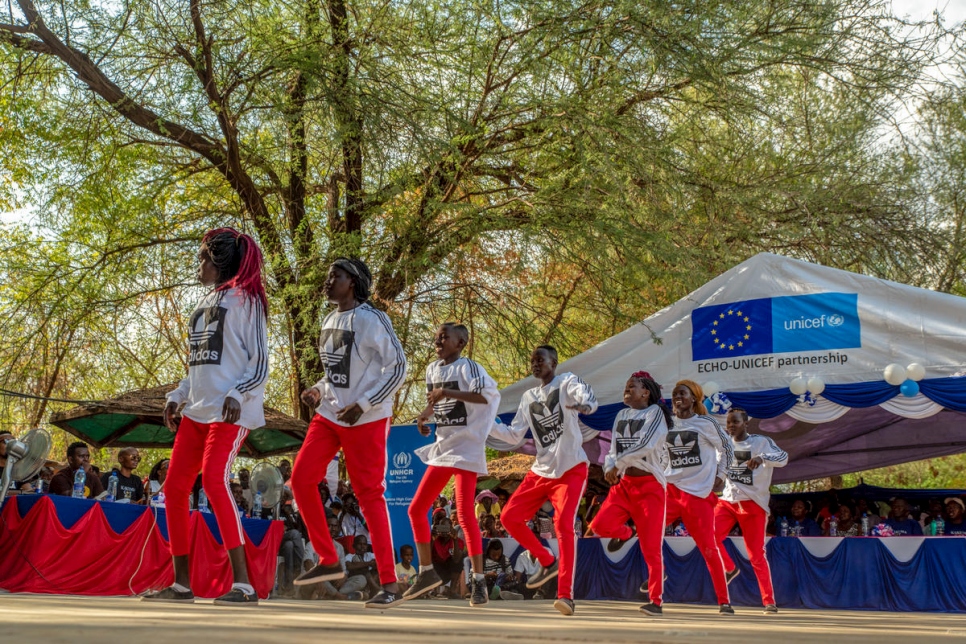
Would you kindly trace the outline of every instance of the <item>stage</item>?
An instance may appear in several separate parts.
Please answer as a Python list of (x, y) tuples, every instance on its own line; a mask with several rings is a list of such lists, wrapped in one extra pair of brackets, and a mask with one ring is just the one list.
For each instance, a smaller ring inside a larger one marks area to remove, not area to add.
[(668, 605), (663, 618), (647, 618), (637, 611), (638, 603), (602, 601), (578, 602), (576, 616), (566, 618), (555, 611), (549, 601), (493, 601), (486, 607), (470, 609), (464, 601), (419, 600), (387, 611), (365, 610), (361, 603), (281, 600), (266, 601), (254, 609), (215, 607), (208, 600), (191, 605), (148, 605), (133, 598), (10, 594), (0, 594), (0, 614), (4, 642), (120, 642), (165, 641), (239, 644), (271, 642), (360, 642), (478, 643), (506, 641), (525, 642), (598, 642), (605, 644), (632, 642), (716, 642), (780, 641), (784, 644), (824, 641), (874, 641), (883, 643), (960, 642), (966, 638), (966, 616), (938, 614), (784, 610), (777, 616), (764, 616), (759, 609), (738, 608), (735, 617), (718, 616), (715, 606)]

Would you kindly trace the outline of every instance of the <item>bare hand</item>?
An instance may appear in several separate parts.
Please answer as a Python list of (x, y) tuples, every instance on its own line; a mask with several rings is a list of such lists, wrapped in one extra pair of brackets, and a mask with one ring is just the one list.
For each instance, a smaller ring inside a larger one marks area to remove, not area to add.
[(589, 414), (592, 408), (588, 405), (582, 404), (577, 404), (579, 405), (567, 406), (568, 409), (576, 410), (579, 414)]
[(418, 416), (416, 420), (417, 426), (419, 431), (422, 436), (429, 436), (431, 432), (431, 428), (426, 424), (435, 419), (432, 410), (428, 410), (428, 414), (426, 410)]
[(764, 460), (759, 456), (751, 459), (744, 464), (751, 470), (754, 470), (762, 466)]
[(605, 481), (612, 485), (616, 485), (619, 481), (618, 470), (615, 468), (608, 470), (605, 474)]
[(302, 391), (300, 398), (302, 402), (307, 406), (314, 409), (318, 406), (321, 400), (321, 392), (314, 387)]
[(715, 479), (713, 489), (712, 491), (715, 493), (719, 493), (723, 491), (724, 487), (724, 480), (716, 476)]
[(355, 424), (364, 413), (362, 409), (357, 403), (354, 403), (336, 412), (336, 417), (338, 421), (351, 425)]
[(177, 417), (178, 403), (172, 401), (167, 403), (163, 415), (163, 420), (164, 424), (172, 433), (176, 433), (178, 429), (179, 420)]
[(234, 424), (239, 420), (241, 412), (241, 405), (234, 397), (226, 397), (224, 401), (222, 413), (224, 422), (228, 424)]
[(432, 390), (428, 392), (427, 397), (428, 403), (432, 405), (436, 404), (440, 401), (446, 398), (446, 390), (441, 388), (437, 388)]

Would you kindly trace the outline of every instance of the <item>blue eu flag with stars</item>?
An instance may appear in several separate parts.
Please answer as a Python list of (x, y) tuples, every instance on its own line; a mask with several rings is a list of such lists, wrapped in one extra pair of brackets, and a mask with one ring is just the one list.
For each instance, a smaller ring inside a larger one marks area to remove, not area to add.
[(692, 361), (771, 353), (772, 349), (772, 313), (771, 298), (761, 298), (694, 309), (692, 313)]

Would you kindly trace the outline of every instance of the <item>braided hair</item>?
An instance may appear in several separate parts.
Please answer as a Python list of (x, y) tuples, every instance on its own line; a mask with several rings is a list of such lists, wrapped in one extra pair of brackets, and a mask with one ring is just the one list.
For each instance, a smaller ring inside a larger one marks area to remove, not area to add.
[(366, 301), (370, 298), (371, 294), (372, 277), (369, 269), (363, 261), (359, 259), (341, 257), (334, 260), (331, 266), (340, 269), (349, 275), (353, 282), (355, 299), (361, 303)]
[(651, 376), (647, 371), (637, 371), (632, 374), (631, 378), (637, 381), (649, 393), (648, 400), (648, 406), (655, 405), (659, 406), (664, 416), (668, 429), (673, 428), (673, 415), (661, 398), (660, 386)]
[(208, 231), (202, 238), (202, 249), (207, 252), (212, 262), (219, 272), (217, 291), (226, 291), (232, 288), (237, 288), (249, 299), (261, 303), (263, 315), (267, 316), (268, 304), (262, 277), (263, 258), (260, 249), (252, 237), (231, 228), (219, 228)]

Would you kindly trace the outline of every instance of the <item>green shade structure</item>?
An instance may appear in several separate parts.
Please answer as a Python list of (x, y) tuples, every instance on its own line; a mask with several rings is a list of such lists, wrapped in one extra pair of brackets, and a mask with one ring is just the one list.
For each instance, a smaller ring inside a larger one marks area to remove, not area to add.
[[(112, 447), (172, 448), (175, 436), (163, 424), (163, 413), (166, 394), (175, 389), (176, 383), (157, 387), (132, 391), (94, 403), (86, 403), (64, 412), (52, 413), (49, 422), (97, 448)], [(241, 455), (257, 458), (295, 452), (304, 441), (307, 423), (271, 408), (265, 407), (266, 426), (250, 432), (241, 449)]]

